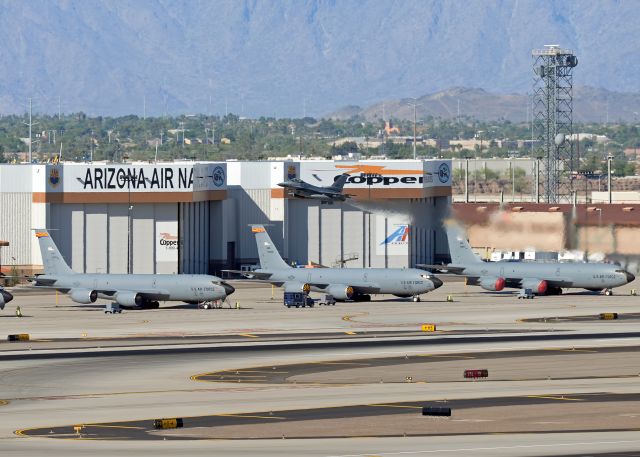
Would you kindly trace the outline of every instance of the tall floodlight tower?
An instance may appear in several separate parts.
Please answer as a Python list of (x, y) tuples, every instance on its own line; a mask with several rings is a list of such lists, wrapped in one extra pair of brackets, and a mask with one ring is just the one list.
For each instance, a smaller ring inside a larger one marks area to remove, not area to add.
[(578, 169), (577, 159), (574, 157), (572, 137), (573, 132), (572, 119), (573, 110), (572, 95), (572, 71), (579, 61), (572, 51), (562, 49), (557, 45), (545, 45), (543, 49), (532, 50), (534, 62), (534, 80), (532, 100), (532, 130), (539, 143), (538, 152), (543, 162), (542, 172), (543, 195), (547, 203), (557, 203), (570, 200), (573, 190), (573, 171)]

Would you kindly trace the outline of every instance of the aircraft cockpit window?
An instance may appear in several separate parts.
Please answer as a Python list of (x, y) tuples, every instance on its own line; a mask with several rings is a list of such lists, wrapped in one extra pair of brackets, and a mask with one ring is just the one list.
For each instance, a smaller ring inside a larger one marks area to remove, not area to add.
[(302, 182), (302, 180), (298, 178), (293, 178), (292, 177), (291, 182), (300, 183)]
[(425, 279), (431, 279), (431, 275), (427, 274), (421, 274), (420, 276)]

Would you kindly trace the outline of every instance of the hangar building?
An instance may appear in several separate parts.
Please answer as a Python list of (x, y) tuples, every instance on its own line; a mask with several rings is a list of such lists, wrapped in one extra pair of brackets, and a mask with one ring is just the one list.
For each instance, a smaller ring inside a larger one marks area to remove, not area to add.
[[(76, 272), (126, 273), (218, 273), (223, 268), (236, 268), (257, 263), (257, 249), (248, 225), (254, 223), (268, 224), (268, 230), (284, 257), (292, 263), (353, 267), (408, 267), (420, 263), (433, 263), (447, 257), (446, 237), (440, 228), (440, 221), (449, 211), (451, 196), (451, 162), (446, 160), (364, 161), (294, 160), (253, 162), (79, 163), (0, 165), (0, 201), (3, 217), (0, 221), (0, 238), (9, 242), (9, 246), (0, 248), (1, 269), (7, 274), (14, 266), (21, 272), (41, 271), (42, 260), (32, 228), (49, 228), (64, 257)], [(342, 172), (350, 175), (344, 191), (351, 196), (345, 203), (324, 204), (314, 200), (293, 198), (277, 184), (294, 176), (319, 186), (330, 185)]]

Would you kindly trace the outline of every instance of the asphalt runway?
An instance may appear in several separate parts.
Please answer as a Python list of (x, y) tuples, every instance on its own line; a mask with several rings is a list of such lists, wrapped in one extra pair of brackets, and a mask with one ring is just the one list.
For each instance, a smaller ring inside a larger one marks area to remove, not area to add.
[[(182, 427), (160, 430), (155, 428), (153, 419), (121, 422), (82, 424), (15, 431), (17, 435), (53, 439), (167, 440), (214, 439), (245, 440), (250, 439), (297, 439), (379, 437), (392, 437), (467, 435), (493, 433), (520, 433), (557, 432), (557, 425), (564, 424), (565, 429), (560, 433), (616, 431), (636, 431), (638, 426), (637, 413), (640, 407), (640, 394), (595, 393), (591, 394), (549, 395), (536, 395), (485, 399), (435, 400), (292, 410), (262, 411), (239, 414), (222, 414), (182, 418)], [(453, 411), (450, 417), (423, 416), (422, 408), (429, 407), (448, 407)], [(517, 418), (513, 414), (517, 409)], [(594, 415), (600, 416), (594, 421)]]
[[(631, 455), (640, 449), (640, 385), (638, 381), (640, 330), (635, 319), (608, 321), (580, 318), (610, 311), (624, 315), (637, 312), (638, 299), (622, 287), (613, 297), (580, 293), (521, 301), (510, 294), (491, 294), (453, 282), (426, 296), (420, 304), (383, 296), (375, 302), (289, 310), (271, 296), (271, 288), (253, 286), (238, 289), (239, 309), (201, 310), (180, 306), (106, 316), (99, 307), (74, 306), (65, 297), (19, 294), (0, 315), (0, 334), (29, 332), (36, 341), (0, 344), (0, 446), (3, 455), (172, 455), (289, 456), (506, 455)], [(452, 406), (452, 418), (422, 417), (420, 407), (431, 404)], [(183, 429), (153, 430), (152, 419), (177, 417), (186, 420)], [(488, 380), (464, 380), (463, 369), (489, 369)], [(437, 323), (436, 334), (421, 333), (422, 323)], [(16, 304), (21, 306), (25, 318), (12, 317)], [(558, 322), (544, 321), (549, 317), (568, 318)]]

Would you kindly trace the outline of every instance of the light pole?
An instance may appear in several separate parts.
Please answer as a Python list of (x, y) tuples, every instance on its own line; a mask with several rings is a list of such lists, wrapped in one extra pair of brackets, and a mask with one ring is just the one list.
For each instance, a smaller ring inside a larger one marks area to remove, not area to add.
[(131, 203), (131, 186), (132, 180), (135, 186), (135, 175), (133, 175), (128, 172), (126, 177), (124, 179), (127, 183), (128, 196), (127, 217), (127, 274), (131, 274), (132, 270), (131, 260), (132, 248), (132, 240), (131, 231), (132, 233), (131, 219), (132, 211), (133, 207)]
[(614, 159), (613, 155), (609, 154), (607, 157), (607, 161), (608, 171), (607, 175), (608, 189), (608, 203), (611, 204), (612, 202), (612, 172), (611, 168), (613, 157)]
[(411, 98), (409, 99), (413, 101), (412, 103), (408, 103), (408, 105), (413, 107), (414, 114), (413, 127), (413, 159), (416, 160), (416, 150), (417, 136), (416, 132), (417, 128), (416, 129), (417, 121), (417, 106), (422, 105), (417, 103), (417, 98)]

